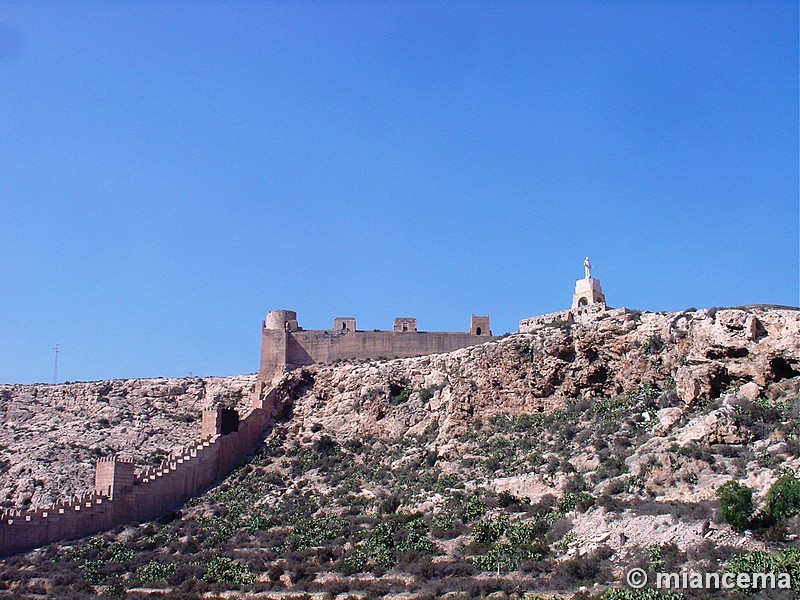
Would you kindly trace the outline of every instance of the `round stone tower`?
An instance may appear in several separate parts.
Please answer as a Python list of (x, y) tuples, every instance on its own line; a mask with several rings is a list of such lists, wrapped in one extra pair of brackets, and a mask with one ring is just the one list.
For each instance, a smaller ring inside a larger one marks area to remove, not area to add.
[(298, 331), (297, 315), (295, 311), (287, 310), (274, 310), (268, 312), (265, 319), (264, 324), (265, 329), (285, 331)]

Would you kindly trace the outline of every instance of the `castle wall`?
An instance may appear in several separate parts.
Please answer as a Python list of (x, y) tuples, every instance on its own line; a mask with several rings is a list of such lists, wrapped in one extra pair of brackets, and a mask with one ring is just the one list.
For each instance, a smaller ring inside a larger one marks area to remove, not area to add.
[(263, 392), (264, 388), (275, 376), (282, 371), (287, 362), (287, 346), (289, 339), (288, 335), (285, 329), (273, 329), (266, 327), (266, 322), (262, 328), (259, 371), (254, 393), (254, 398), (259, 398)]
[(395, 319), (393, 331), (355, 331), (355, 318), (335, 318), (333, 330), (303, 330), (297, 326), (296, 312), (283, 310), (269, 312), (262, 326), (261, 353), (258, 379), (254, 397), (258, 398), (275, 377), (289, 370), (317, 363), (329, 363), (337, 360), (358, 359), (403, 358), (449, 352), (495, 339), (491, 334), (488, 316), (472, 316), (470, 332), (426, 332), (417, 330), (417, 320), (412, 317), (403, 317)]
[(391, 332), (387, 331), (371, 332), (353, 332), (352, 334), (336, 335), (326, 331), (300, 331), (288, 335), (291, 339), (287, 360), (289, 364), (295, 365), (312, 364), (316, 362), (330, 362), (337, 359), (354, 359), (408, 357), (452, 351), (489, 340), (467, 333), (429, 332)]
[(92, 492), (70, 502), (30, 512), (13, 511), (3, 515), (0, 524), (0, 555), (6, 555), (48, 544), (58, 540), (82, 537), (101, 530), (113, 528), (114, 524), (113, 501), (96, 493)]
[[(238, 430), (225, 435), (220, 434), (220, 429), (185, 449), (181, 455), (166, 462), (157, 468), (149, 468), (134, 474), (133, 464), (119, 459), (101, 459), (96, 467), (95, 490), (69, 502), (34, 511), (10, 511), (0, 516), (0, 557), (59, 541), (79, 538), (112, 528), (124, 522), (152, 520), (175, 509), (189, 498), (198, 495), (245, 461), (263, 439), (265, 430), (274, 412), (272, 394), (258, 401), (251, 411), (239, 423)], [(223, 428), (225, 419), (213, 419)]]
[(29, 512), (13, 511), (0, 515), (0, 557), (61, 540), (78, 538), (112, 528), (121, 523), (154, 519), (173, 510), (190, 498), (198, 495), (243, 462), (262, 440), (268, 423), (274, 414), (274, 392), (264, 394), (264, 389), (276, 375), (286, 370), (316, 363), (328, 363), (338, 359), (369, 359), (407, 357), (449, 352), (495, 339), (488, 328), (488, 317), (473, 317), (470, 332), (418, 332), (414, 318), (401, 319), (400, 331), (356, 331), (354, 318), (338, 318), (334, 330), (300, 330), (294, 311), (271, 311), (262, 325), (261, 360), (252, 411), (239, 421), (223, 409), (203, 415), (201, 440), (157, 468), (149, 468), (134, 474), (134, 464), (114, 458), (99, 461), (96, 469), (95, 490), (69, 503)]
[(329, 363), (336, 360), (359, 359), (402, 358), (449, 352), (495, 339), (493, 336), (459, 332), (429, 332), (359, 331), (343, 333), (325, 330), (304, 330), (293, 332), (278, 332), (264, 329), (262, 340), (262, 356), (259, 374), (262, 390), (275, 375), (287, 370), (317, 363)]

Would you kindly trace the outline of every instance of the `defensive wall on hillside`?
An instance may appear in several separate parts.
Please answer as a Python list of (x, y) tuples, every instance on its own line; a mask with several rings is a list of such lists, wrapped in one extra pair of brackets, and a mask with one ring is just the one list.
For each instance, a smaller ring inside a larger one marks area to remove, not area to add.
[(188, 447), (178, 456), (170, 459), (157, 468), (146, 468), (136, 473), (134, 463), (115, 457), (100, 459), (96, 466), (95, 489), (69, 501), (31, 511), (13, 510), (0, 514), (0, 557), (63, 540), (79, 538), (113, 528), (122, 523), (154, 519), (175, 509), (189, 498), (198, 495), (243, 462), (264, 438), (265, 430), (274, 413), (274, 392), (261, 399), (256, 398), (250, 412), (240, 420), (237, 411), (226, 409), (204, 410), (200, 440)]
[(350, 359), (406, 358), (430, 354), (450, 352), (466, 347), (497, 339), (490, 330), (489, 317), (472, 315), (469, 332), (430, 332), (417, 330), (417, 319), (410, 317), (397, 317), (391, 331), (366, 331), (356, 329), (356, 320), (352, 317), (336, 317), (331, 330), (304, 330), (298, 324), (296, 312), (289, 310), (276, 310), (268, 312), (262, 326), (260, 365), (256, 388), (256, 395), (268, 387), (275, 378), (287, 371), (306, 365)]
[[(206, 410), (203, 414), (200, 439), (176, 457), (170, 459), (157, 468), (146, 468), (137, 472), (133, 463), (116, 457), (102, 459), (96, 464), (95, 489), (70, 501), (31, 511), (13, 510), (0, 514), (0, 557), (58, 541), (79, 538), (112, 528), (126, 522), (151, 520), (171, 511), (224, 477), (237, 465), (242, 464), (264, 438), (266, 429), (277, 411), (277, 391), (270, 385), (278, 375), (301, 366), (344, 359), (402, 358), (449, 352), (496, 339), (490, 330), (489, 317), (472, 315), (469, 332), (418, 332), (416, 318), (396, 317), (392, 331), (364, 331), (356, 329), (356, 320), (351, 317), (337, 317), (331, 330), (304, 330), (300, 328), (294, 310), (269, 311), (262, 325), (260, 365), (251, 411), (240, 419), (236, 410), (224, 409)], [(572, 309), (524, 320), (519, 324), (522, 332), (563, 322), (585, 322), (598, 317), (607, 309), (599, 280), (591, 278), (588, 256), (585, 262), (586, 278), (577, 281)]]
[(58, 541), (79, 538), (112, 528), (126, 522), (151, 520), (171, 511), (224, 477), (237, 465), (242, 464), (264, 438), (266, 428), (274, 416), (276, 391), (268, 387), (276, 375), (304, 365), (350, 358), (408, 357), (450, 351), (492, 340), (488, 316), (472, 316), (470, 332), (419, 332), (415, 318), (397, 317), (392, 331), (357, 331), (354, 318), (336, 318), (332, 330), (303, 330), (298, 327), (296, 313), (292, 311), (271, 311), (262, 325), (262, 341), (260, 369), (251, 411), (241, 419), (235, 410), (225, 409), (203, 411), (200, 439), (177, 456), (166, 461), (160, 467), (137, 470), (132, 462), (115, 457), (100, 459), (96, 466), (94, 490), (66, 502), (35, 510), (11, 510), (0, 514), (0, 557)]

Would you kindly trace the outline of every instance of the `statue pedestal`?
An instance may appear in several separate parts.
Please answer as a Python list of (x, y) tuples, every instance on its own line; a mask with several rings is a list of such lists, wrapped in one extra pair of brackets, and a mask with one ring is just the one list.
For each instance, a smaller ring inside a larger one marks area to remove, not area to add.
[(572, 305), (572, 310), (595, 304), (605, 304), (605, 299), (599, 279), (590, 277), (576, 280), (575, 292), (573, 296)]

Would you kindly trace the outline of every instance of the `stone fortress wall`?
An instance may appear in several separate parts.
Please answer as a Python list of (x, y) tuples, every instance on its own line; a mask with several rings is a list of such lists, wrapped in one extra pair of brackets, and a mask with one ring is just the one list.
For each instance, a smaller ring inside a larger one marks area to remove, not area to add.
[(200, 439), (157, 468), (146, 468), (137, 472), (133, 463), (114, 457), (100, 459), (96, 466), (95, 489), (69, 501), (33, 511), (10, 510), (0, 515), (0, 557), (38, 547), (57, 541), (83, 537), (132, 521), (142, 521), (154, 519), (175, 509), (188, 499), (198, 495), (229, 473), (235, 467), (242, 464), (264, 438), (267, 427), (274, 414), (274, 394), (268, 394), (261, 399), (256, 398), (251, 411), (240, 420), (236, 411), (226, 409), (204, 410)]
[(122, 523), (154, 519), (173, 510), (190, 498), (198, 495), (225, 476), (257, 448), (274, 416), (276, 391), (270, 385), (277, 374), (305, 365), (350, 358), (408, 357), (450, 351), (492, 340), (488, 316), (472, 316), (470, 332), (419, 332), (415, 318), (403, 317), (396, 319), (392, 331), (357, 331), (354, 317), (335, 318), (333, 330), (304, 331), (298, 327), (296, 312), (270, 311), (262, 325), (261, 365), (251, 411), (240, 420), (237, 411), (229, 409), (204, 410), (200, 440), (157, 468), (147, 468), (137, 471), (133, 463), (115, 457), (100, 459), (96, 465), (95, 489), (69, 501), (31, 511), (13, 510), (0, 514), (0, 557), (63, 540), (79, 538), (113, 528)]
[(298, 324), (296, 312), (289, 310), (276, 310), (268, 313), (262, 325), (260, 367), (256, 387), (256, 394), (268, 388), (275, 378), (290, 370), (317, 363), (330, 363), (337, 360), (358, 359), (403, 358), (449, 352), (496, 339), (490, 329), (488, 316), (471, 315), (470, 330), (466, 332), (430, 332), (417, 330), (417, 319), (410, 317), (396, 317), (392, 331), (365, 331), (356, 329), (356, 319), (352, 317), (336, 317), (331, 330), (304, 330)]

